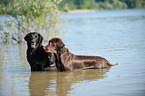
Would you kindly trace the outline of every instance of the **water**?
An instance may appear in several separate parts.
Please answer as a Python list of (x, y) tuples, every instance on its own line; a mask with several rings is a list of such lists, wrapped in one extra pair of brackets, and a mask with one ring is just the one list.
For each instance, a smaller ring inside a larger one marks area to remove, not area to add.
[(88, 55), (96, 55), (104, 57), (112, 63), (118, 63), (120, 64), (107, 69), (99, 70), (98, 69), (92, 70), (84, 70), (69, 72), (57, 72), (56, 70), (52, 70), (47, 72), (30, 72), (30, 68), (27, 62), (25, 53), (26, 49), (26, 44), (20, 44), (22, 45), (14, 44), (8, 44), (6, 50), (6, 54), (0, 62), (0, 96), (35, 96), (46, 96), (44, 95), (53, 96), (114, 96), (145, 96), (145, 26), (145, 9), (141, 9), (137, 10), (133, 10), (113, 11), (106, 11), (90, 13), (79, 13), (67, 14), (66, 17), (67, 22), (64, 28), (67, 32), (62, 33), (60, 37), (62, 37), (64, 42), (66, 46), (71, 52), (75, 54)]

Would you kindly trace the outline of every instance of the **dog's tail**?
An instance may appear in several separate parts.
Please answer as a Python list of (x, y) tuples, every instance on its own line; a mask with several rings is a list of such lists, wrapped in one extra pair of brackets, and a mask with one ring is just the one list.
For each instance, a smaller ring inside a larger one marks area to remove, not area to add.
[(107, 62), (107, 65), (112, 66), (118, 65), (118, 63), (114, 64), (112, 64), (109, 62)]

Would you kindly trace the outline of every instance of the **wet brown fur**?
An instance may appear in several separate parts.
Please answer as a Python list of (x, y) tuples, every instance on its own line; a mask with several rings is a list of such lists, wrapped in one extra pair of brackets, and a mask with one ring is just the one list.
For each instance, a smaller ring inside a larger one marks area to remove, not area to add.
[(60, 71), (71, 71), (75, 69), (86, 69), (91, 68), (98, 69), (105, 68), (116, 65), (119, 63), (113, 64), (112, 65), (109, 61), (102, 57), (98, 56), (90, 56), (76, 55), (72, 54), (74, 53), (69, 52), (69, 51), (65, 46), (65, 45), (60, 38), (51, 38), (53, 39), (49, 40), (49, 44), (46, 46), (50, 46), (48, 47), (49, 49), (47, 50), (50, 50), (56, 53), (57, 55), (57, 57), (56, 57), (58, 61), (56, 64), (57, 69)]

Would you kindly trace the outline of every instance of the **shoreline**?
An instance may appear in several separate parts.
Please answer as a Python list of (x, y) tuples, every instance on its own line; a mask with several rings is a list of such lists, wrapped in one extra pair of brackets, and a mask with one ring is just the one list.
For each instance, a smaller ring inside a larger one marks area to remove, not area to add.
[(66, 13), (85, 13), (92, 12), (96, 12), (96, 10), (83, 9), (76, 9), (74, 10), (70, 10)]
[[(119, 10), (95, 10), (91, 9), (93, 10), (87, 9), (76, 9), (72, 10), (67, 10), (69, 11), (65, 13), (87, 13), (92, 12), (105, 11), (119, 11)], [(120, 11), (122, 10), (145, 10), (145, 9), (141, 8), (137, 9), (120, 9)]]

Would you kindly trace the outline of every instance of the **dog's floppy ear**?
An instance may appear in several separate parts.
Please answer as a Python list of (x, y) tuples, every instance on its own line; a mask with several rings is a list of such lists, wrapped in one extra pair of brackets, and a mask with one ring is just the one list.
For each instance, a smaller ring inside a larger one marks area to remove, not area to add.
[(40, 33), (39, 35), (39, 40), (40, 42), (38, 43), (42, 43), (43, 39), (42, 35)]
[(24, 37), (25, 41), (28, 41), (29, 39), (30, 33), (29, 33)]
[(55, 53), (54, 52), (55, 60), (55, 64), (57, 68), (57, 70), (61, 72), (65, 71), (64, 66), (62, 63), (60, 56)]

